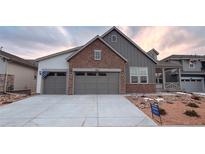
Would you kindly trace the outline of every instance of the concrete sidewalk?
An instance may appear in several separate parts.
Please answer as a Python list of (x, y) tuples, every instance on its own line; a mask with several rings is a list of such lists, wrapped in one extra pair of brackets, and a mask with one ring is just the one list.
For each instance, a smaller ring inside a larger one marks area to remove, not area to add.
[(0, 126), (43, 126), (41, 127), (48, 126), (52, 127), (59, 126), (68, 126), (66, 127), (74, 126), (78, 127), (83, 126), (93, 126), (95, 127), (100, 126), (104, 127), (109, 126), (158, 126), (154, 122), (124, 97), (119, 95), (61, 95), (41, 95), (28, 98), (8, 105), (0, 106)]

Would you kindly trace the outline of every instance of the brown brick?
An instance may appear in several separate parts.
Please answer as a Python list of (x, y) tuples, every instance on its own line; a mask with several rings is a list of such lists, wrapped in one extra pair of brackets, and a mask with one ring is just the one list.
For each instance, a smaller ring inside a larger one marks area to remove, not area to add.
[(129, 93), (152, 93), (156, 92), (156, 85), (154, 84), (126, 84), (126, 92)]
[[(68, 94), (73, 94), (73, 78), (74, 80), (72, 69), (75, 68), (98, 68), (121, 69), (120, 76), (120, 93), (123, 94), (126, 92), (126, 84), (125, 65), (125, 61), (115, 53), (101, 41), (98, 39), (97, 39), (85, 48), (79, 53), (73, 57), (69, 60), (69, 71), (68, 90)], [(102, 59), (99, 61), (94, 60), (94, 50), (96, 49), (101, 50), (102, 54)]]

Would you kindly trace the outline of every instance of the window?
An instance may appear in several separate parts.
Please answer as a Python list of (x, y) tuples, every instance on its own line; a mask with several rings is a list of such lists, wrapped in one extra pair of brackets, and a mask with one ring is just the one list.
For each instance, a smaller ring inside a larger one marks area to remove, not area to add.
[(88, 71), (87, 76), (96, 76), (96, 73), (94, 72), (89, 72)]
[(131, 80), (130, 82), (134, 84), (139, 83), (148, 83), (148, 68), (146, 67), (130, 67), (130, 80)]
[(195, 63), (192, 61), (189, 62), (189, 67), (191, 68), (195, 68)]
[(117, 36), (116, 35), (112, 35), (111, 38), (111, 42), (117, 42)]
[(141, 83), (147, 83), (147, 76), (140, 76), (140, 79)]
[(131, 82), (134, 83), (138, 83), (138, 76), (131, 76)]
[(55, 72), (48, 72), (50, 73), (46, 76), (55, 76)]
[(84, 76), (86, 74), (83, 72), (76, 72), (75, 75), (78, 76)]
[(66, 72), (57, 72), (57, 76), (66, 76)]
[(101, 76), (106, 76), (106, 73), (102, 72), (99, 72), (98, 75)]
[(94, 59), (97, 60), (101, 60), (101, 50), (94, 50)]

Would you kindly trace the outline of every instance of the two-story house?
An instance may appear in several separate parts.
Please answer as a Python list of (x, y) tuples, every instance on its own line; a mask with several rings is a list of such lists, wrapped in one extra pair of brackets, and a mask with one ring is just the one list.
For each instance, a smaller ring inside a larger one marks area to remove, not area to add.
[(201, 91), (205, 91), (205, 56), (195, 55), (172, 55), (162, 60), (161, 61), (161, 62), (165, 62), (177, 64), (182, 66), (181, 69), (181, 88), (183, 91), (194, 92)]

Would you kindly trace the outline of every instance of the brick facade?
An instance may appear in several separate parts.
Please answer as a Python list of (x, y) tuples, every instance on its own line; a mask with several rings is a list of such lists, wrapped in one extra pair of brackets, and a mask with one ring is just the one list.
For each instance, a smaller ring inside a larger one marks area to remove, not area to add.
[[(68, 90), (68, 94), (72, 95), (74, 90), (73, 88), (74, 80), (74, 74), (72, 69), (75, 68), (97, 68), (116, 69), (121, 69), (120, 76), (120, 94), (122, 94), (126, 93), (126, 84), (125, 65), (125, 61), (115, 53), (99, 39), (96, 39), (96, 40), (86, 47), (80, 52), (69, 60), (69, 71)], [(94, 49), (101, 50), (102, 59), (98, 61), (94, 60)]]
[[(7, 75), (7, 88), (5, 89), (9, 90), (13, 90), (14, 86), (14, 75)], [(6, 74), (0, 74), (0, 92), (3, 92), (4, 90), (5, 75)]]
[(156, 92), (156, 84), (126, 84), (126, 92), (129, 93), (152, 93)]

